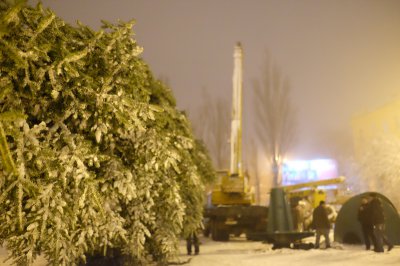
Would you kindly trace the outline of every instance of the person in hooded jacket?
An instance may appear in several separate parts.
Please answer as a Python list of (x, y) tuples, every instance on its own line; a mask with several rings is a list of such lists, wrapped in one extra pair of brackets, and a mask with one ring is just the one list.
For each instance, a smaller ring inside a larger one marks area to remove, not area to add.
[(383, 206), (381, 201), (376, 193), (371, 193), (370, 195), (372, 199), (371, 199), (370, 203), (371, 213), (371, 219), (373, 226), (376, 246), (374, 247), (374, 251), (377, 252), (384, 252), (383, 246), (385, 243), (388, 247), (388, 251), (389, 251), (393, 248), (393, 244), (390, 242), (385, 233), (385, 218), (384, 213)]
[(365, 244), (366, 250), (370, 250), (371, 246), (371, 241), (374, 248), (376, 247), (376, 242), (374, 232), (374, 228), (372, 220), (372, 213), (370, 204), (370, 200), (368, 197), (364, 197), (361, 199), (361, 203), (359, 207), (358, 212), (357, 218), (360, 223)]
[(328, 213), (326, 209), (326, 206), (325, 201), (320, 201), (319, 206), (314, 209), (313, 214), (313, 221), (312, 223), (313, 227), (316, 231), (316, 237), (315, 248), (319, 248), (320, 246), (320, 237), (324, 235), (325, 242), (325, 246), (326, 248), (330, 248), (330, 241), (329, 236), (331, 225), (331, 224), (328, 217)]

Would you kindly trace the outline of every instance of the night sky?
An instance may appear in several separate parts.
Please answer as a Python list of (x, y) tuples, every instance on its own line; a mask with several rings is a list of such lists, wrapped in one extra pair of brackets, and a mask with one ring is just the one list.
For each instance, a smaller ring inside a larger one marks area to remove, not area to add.
[(238, 40), (243, 44), (244, 54), (245, 138), (252, 137), (251, 91), (253, 80), (262, 78), (262, 68), (268, 53), (290, 81), (293, 101), (298, 113), (298, 128), (297, 145), (290, 154), (295, 158), (310, 158), (339, 156), (351, 148), (350, 120), (353, 116), (383, 105), (395, 97), (400, 97), (400, 1), (376, 0), (333, 0), (329, 1), (303, 0), (292, 1), (242, 0), (116, 0), (47, 0), (42, 2), (67, 22), (74, 23), (78, 20), (98, 30), (102, 19), (113, 22), (136, 19), (135, 31), (138, 44), (144, 47), (143, 57), (157, 77), (166, 79), (173, 90), (179, 108), (187, 111), (192, 119), (196, 117), (203, 100), (204, 90), (213, 95), (231, 100), (233, 61), (233, 47)]

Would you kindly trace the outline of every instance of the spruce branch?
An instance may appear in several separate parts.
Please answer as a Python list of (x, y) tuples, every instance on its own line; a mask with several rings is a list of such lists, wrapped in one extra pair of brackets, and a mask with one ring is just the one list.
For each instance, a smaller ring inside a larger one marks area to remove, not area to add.
[(5, 168), (6, 171), (13, 174), (15, 176), (19, 175), (12, 157), (8, 146), (7, 141), (2, 122), (0, 122), (0, 151), (1, 155), (2, 163)]

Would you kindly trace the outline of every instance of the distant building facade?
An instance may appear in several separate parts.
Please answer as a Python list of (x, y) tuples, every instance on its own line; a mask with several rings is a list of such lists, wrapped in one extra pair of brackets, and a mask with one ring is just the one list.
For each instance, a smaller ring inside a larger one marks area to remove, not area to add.
[(353, 118), (351, 124), (354, 143), (354, 153), (356, 158), (360, 158), (362, 154), (367, 150), (365, 150), (375, 139), (380, 138), (387, 136), (400, 138), (400, 98), (391, 102), (376, 109), (357, 116)]

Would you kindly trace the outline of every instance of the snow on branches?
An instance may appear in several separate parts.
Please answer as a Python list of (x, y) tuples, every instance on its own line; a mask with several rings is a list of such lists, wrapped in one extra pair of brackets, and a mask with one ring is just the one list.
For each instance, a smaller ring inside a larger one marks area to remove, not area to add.
[(369, 146), (364, 149), (366, 152), (361, 159), (359, 167), (360, 167), (360, 174), (361, 180), (367, 187), (369, 191), (376, 191), (381, 193), (388, 197), (399, 210), (400, 206), (400, 196), (398, 192), (398, 187), (400, 187), (400, 140), (398, 137), (387, 135), (387, 136), (374, 139), (369, 145)]
[(88, 255), (99, 254), (108, 255), (110, 250), (116, 250), (135, 263), (145, 263), (149, 261), (164, 261), (176, 251), (177, 240), (183, 232), (194, 230), (201, 223), (204, 182), (212, 180), (214, 175), (208, 155), (201, 143), (194, 140), (187, 117), (177, 110), (170, 90), (153, 77), (148, 67), (139, 56), (142, 50), (132, 37), (133, 21), (116, 25), (104, 22), (104, 29), (98, 32), (79, 24), (76, 28), (59, 19), (52, 11), (43, 9), (40, 4), (34, 8), (27, 6), (24, 1), (9, 1), (0, 4), (0, 199), (0, 244), (5, 244), (11, 253), (11, 260), (17, 264), (31, 264), (38, 254), (43, 254), (51, 265), (74, 265), (85, 261)]

